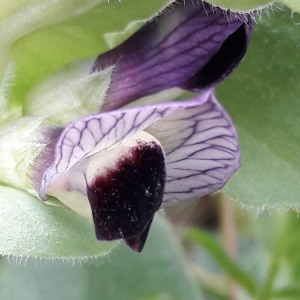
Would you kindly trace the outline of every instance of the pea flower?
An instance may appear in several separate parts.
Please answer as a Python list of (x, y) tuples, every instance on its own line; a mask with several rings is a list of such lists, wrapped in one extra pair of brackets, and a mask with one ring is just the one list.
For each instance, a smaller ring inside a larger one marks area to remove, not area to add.
[[(98, 114), (93, 114), (72, 122), (66, 128), (49, 126), (45, 132), (48, 137), (48, 141), (32, 164), (31, 176), (32, 186), (39, 191), (40, 198), (46, 200), (48, 195), (55, 197), (80, 215), (93, 219), (97, 238), (106, 241), (123, 239), (132, 250), (139, 252), (143, 249), (154, 214), (158, 209), (176, 203), (180, 203), (209, 194), (221, 189), (238, 168), (241, 163), (236, 130), (229, 116), (216, 99), (212, 87), (227, 77), (239, 63), (246, 51), (252, 32), (252, 19), (247, 15), (234, 15), (212, 7), (204, 2), (198, 5), (193, 5), (192, 1), (182, 1), (172, 6), (168, 12), (151, 21), (129, 39), (114, 49), (85, 64), (91, 72), (84, 72), (85, 79), (113, 67), (111, 80), (106, 92), (105, 100), (99, 103)], [(182, 102), (172, 102), (127, 108), (123, 106), (147, 96), (154, 96), (172, 88), (194, 92), (204, 91), (190, 100)]]
[(56, 197), (76, 212), (94, 220), (96, 235), (99, 240), (125, 239), (126, 243), (135, 251), (142, 251), (150, 225), (156, 211), (160, 208), (171, 204), (184, 202), (214, 192), (222, 187), (239, 166), (240, 157), (236, 131), (228, 115), (215, 98), (213, 92), (210, 90), (193, 99), (182, 102), (173, 102), (105, 112), (87, 117), (72, 123), (62, 131), (57, 127), (56, 140), (42, 151), (35, 163), (32, 176), (33, 181), (39, 184), (41, 198), (46, 199), (46, 194)]

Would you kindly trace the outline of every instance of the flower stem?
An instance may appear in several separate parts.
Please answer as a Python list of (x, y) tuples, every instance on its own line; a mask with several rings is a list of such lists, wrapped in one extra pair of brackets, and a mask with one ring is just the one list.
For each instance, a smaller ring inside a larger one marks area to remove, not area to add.
[[(221, 201), (221, 208), (220, 212), (221, 222), (220, 226), (221, 228), (223, 247), (225, 252), (234, 262), (237, 256), (237, 249), (236, 244), (237, 236), (236, 229), (235, 210), (233, 201), (229, 197), (224, 195), (220, 193), (218, 197)], [(238, 287), (236, 283), (232, 279), (228, 278), (227, 281), (227, 292), (230, 299), (234, 300), (238, 300)]]
[(260, 300), (270, 300), (272, 296), (272, 293), (275, 281), (277, 277), (278, 272), (280, 265), (280, 261), (282, 246), (280, 241), (283, 241), (279, 238), (278, 242), (277, 243), (275, 251), (273, 255), (269, 270), (269, 273), (265, 284), (262, 290)]

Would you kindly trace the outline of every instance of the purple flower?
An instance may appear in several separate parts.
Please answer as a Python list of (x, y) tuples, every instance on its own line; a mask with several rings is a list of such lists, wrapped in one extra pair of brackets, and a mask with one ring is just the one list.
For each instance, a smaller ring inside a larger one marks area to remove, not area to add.
[[(150, 225), (155, 213), (159, 208), (197, 198), (214, 192), (220, 189), (238, 168), (240, 157), (236, 131), (229, 116), (216, 100), (211, 90), (188, 101), (167, 103), (101, 113), (71, 123), (61, 134), (56, 144), (53, 160), (41, 179), (40, 194), (41, 198), (46, 199), (46, 194), (56, 197), (79, 214), (93, 218), (97, 237), (100, 240), (124, 239), (134, 251), (142, 251)], [(44, 160), (42, 154), (39, 159)]]
[(112, 78), (111, 86), (107, 94), (106, 100), (101, 110), (109, 110), (118, 108), (130, 102), (145, 96), (154, 94), (173, 87), (177, 87), (194, 92), (212, 87), (224, 79), (233, 71), (245, 54), (252, 33), (253, 21), (249, 15), (232, 14), (212, 6), (204, 2), (180, 1), (170, 8), (167, 13), (161, 15), (150, 22), (125, 42), (116, 48), (98, 57), (93, 68), (93, 72), (101, 71), (111, 65), (116, 64), (115, 72)]
[[(106, 241), (123, 239), (133, 251), (139, 252), (143, 249), (154, 214), (159, 208), (201, 197), (221, 189), (238, 168), (240, 163), (237, 133), (228, 114), (217, 101), (211, 88), (231, 73), (245, 54), (252, 31), (252, 19), (246, 15), (230, 15), (203, 2), (194, 6), (191, 0), (173, 5), (167, 13), (161, 15), (150, 22), (120, 46), (98, 57), (92, 71), (97, 72), (115, 64), (112, 80), (101, 114), (89, 116), (74, 122), (64, 129), (58, 128), (54, 130), (49, 144), (35, 162), (32, 177), (34, 185), (39, 191), (41, 199), (46, 200), (46, 195), (54, 196), (81, 215), (93, 219), (97, 238)], [(204, 90), (201, 94), (188, 101), (149, 105), (142, 107), (113, 110), (148, 95), (152, 95), (175, 86), (192, 92)]]

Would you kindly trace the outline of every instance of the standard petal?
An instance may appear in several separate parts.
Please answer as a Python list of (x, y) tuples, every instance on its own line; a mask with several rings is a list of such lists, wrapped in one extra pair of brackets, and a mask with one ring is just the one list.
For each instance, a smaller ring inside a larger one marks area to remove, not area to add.
[(150, 22), (130, 38), (118, 47), (98, 57), (95, 63), (93, 73), (102, 70), (113, 64), (116, 65), (113, 75), (110, 89), (107, 94), (106, 100), (101, 110), (109, 110), (117, 108), (145, 96), (153, 94), (172, 87), (178, 87), (193, 91), (208, 88), (218, 83), (231, 73), (245, 54), (252, 31), (253, 22), (249, 15), (232, 14), (212, 6), (202, 1), (182, 1), (175, 4), (162, 14)]
[(215, 192), (223, 187), (224, 185), (240, 166), (240, 156), (237, 133), (235, 128), (229, 116), (222, 106), (218, 103), (213, 93), (211, 91), (208, 96), (208, 101), (202, 105), (186, 107), (178, 110), (153, 124), (146, 131), (159, 140), (164, 149), (166, 154), (167, 170), (167, 180), (163, 202), (163, 206), (167, 206), (175, 203), (179, 203), (204, 196)]

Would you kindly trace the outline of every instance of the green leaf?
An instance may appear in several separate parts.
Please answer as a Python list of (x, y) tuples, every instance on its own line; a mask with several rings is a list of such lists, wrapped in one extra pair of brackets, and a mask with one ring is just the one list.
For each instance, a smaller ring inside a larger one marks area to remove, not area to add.
[[(88, 13), (79, 16), (58, 24), (44, 28), (26, 36), (15, 43), (12, 50), (13, 59), (15, 62), (15, 72), (14, 85), (11, 92), (11, 102), (15, 105), (21, 104), (24, 99), (24, 95), (35, 85), (47, 76), (71, 61), (75, 59), (82, 59), (98, 55), (108, 50), (118, 42), (125, 40), (147, 20), (163, 9), (171, 0), (154, 0), (148, 1), (130, 0), (119, 2), (115, 0), (110, 3), (97, 8)], [(111, 36), (115, 34), (115, 39)], [(134, 23), (138, 25), (133, 26)]]
[(93, 0), (89, 1), (73, 0), (60, 0), (56, 1), (38, 0), (1, 0), (0, 3), (1, 10), (0, 15), (0, 34), (1, 38), (0, 63), (0, 82), (8, 64), (10, 53), (10, 49), (14, 42), (31, 32), (39, 29), (40, 28), (66, 20), (72, 17), (86, 12), (101, 4), (105, 4), (105, 0)]
[(271, 0), (209, 0), (208, 2), (214, 5), (229, 9), (236, 11), (241, 11), (246, 12), (250, 10), (259, 9), (266, 7), (271, 4), (275, 2)]
[(23, 111), (26, 115), (33, 116), (47, 116), (47, 120), (63, 126), (67, 126), (71, 122), (84, 116), (98, 113), (101, 106), (104, 101), (106, 93), (110, 85), (113, 68), (113, 66), (91, 75), (90, 71), (93, 65), (95, 59), (87, 59), (82, 61), (76, 60), (62, 68), (52, 76), (44, 81), (34, 89), (30, 91), (26, 98), (26, 103), (23, 107)]
[[(109, 23), (118, 22), (118, 18), (125, 19), (121, 16), (125, 14), (128, 20), (133, 15), (123, 12), (120, 8), (120, 4), (117, 0), (113, 0), (108, 4), (106, 0), (91, 0), (87, 1), (75, 0), (60, 0), (56, 1), (38, 0), (0, 0), (0, 34), (1, 38), (0, 59), (0, 82), (7, 67), (10, 55), (10, 51), (12, 46), (16, 41), (29, 34), (43, 28), (68, 20), (72, 20), (73, 17), (83, 15), (88, 12), (92, 11), (97, 8), (105, 8), (110, 7), (110, 10), (115, 10), (114, 17)], [(164, 5), (171, 1), (157, 1), (145, 2), (140, 5), (136, 5), (138, 1), (131, 0), (127, 5), (131, 10), (136, 12), (138, 17), (141, 12), (148, 18), (161, 10)], [(98, 28), (100, 35), (102, 30), (110, 29), (109, 25), (106, 29), (106, 24), (102, 23), (102, 27)], [(44, 44), (45, 48), (49, 45), (49, 40)]]
[(1, 230), (0, 243), (0, 255), (11, 256), (52, 258), (74, 258), (83, 260), (107, 254), (113, 247), (116, 243), (106, 243), (97, 241), (95, 236), (93, 223), (90, 221), (76, 214), (71, 210), (61, 206), (56, 206), (48, 205), (36, 198), (24, 192), (8, 187), (0, 186), (0, 226)]
[(260, 205), (286, 205), (290, 207), (300, 207), (300, 128), (299, 124), (300, 116), (300, 86), (299, 82), (300, 72), (300, 53), (299, 49), (300, 27), (295, 25), (291, 17), (291, 12), (287, 10), (286, 12), (277, 13), (273, 16), (266, 18), (256, 27), (250, 47), (245, 59), (233, 75), (217, 89), (218, 98), (229, 112), (238, 129), (242, 155), (242, 167), (224, 189), (235, 199), (244, 203)]
[(209, 252), (209, 254), (213, 257), (215, 261), (222, 269), (226, 273), (233, 279), (248, 291), (250, 295), (255, 296), (257, 291), (256, 290), (256, 286), (252, 279), (248, 275), (244, 270), (243, 270), (229, 258), (223, 250), (213, 238), (208, 234), (202, 231), (194, 229), (189, 229), (186, 233), (187, 237), (195, 241)]
[[(247, 12), (250, 10), (256, 10), (271, 9), (272, 11), (272, 7), (275, 3), (275, 1), (269, 0), (209, 0), (206, 2), (208, 2), (214, 5), (219, 6), (223, 8), (241, 12)], [(281, 0), (280, 2), (296, 12), (300, 12), (300, 4), (298, 0)]]
[(97, 266), (88, 264), (78, 265), (80, 264), (41, 262), (28, 261), (26, 267), (2, 261), (2, 266), (4, 274), (0, 287), (0, 298), (7, 300), (19, 300), (23, 299), (38, 300), (62, 299), (83, 300), (105, 299), (114, 300), (155, 300), (199, 300), (203, 299), (199, 293), (195, 284), (187, 275), (184, 266), (184, 257), (173, 231), (163, 219), (157, 217), (150, 231), (149, 238), (142, 253), (138, 254), (132, 253), (127, 247), (122, 246), (112, 252), (109, 258)]
[(296, 12), (300, 13), (300, 2), (297, 0), (281, 0), (283, 4), (287, 5), (289, 8)]

